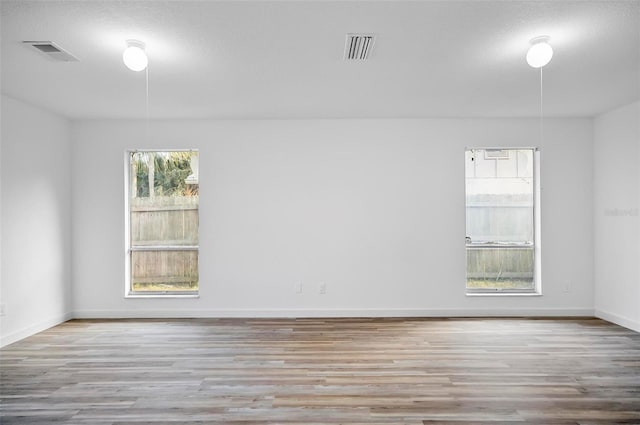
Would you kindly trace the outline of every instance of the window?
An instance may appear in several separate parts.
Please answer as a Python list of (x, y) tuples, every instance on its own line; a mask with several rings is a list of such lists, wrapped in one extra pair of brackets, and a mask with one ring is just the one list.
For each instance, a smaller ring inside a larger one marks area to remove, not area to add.
[(511, 293), (539, 293), (540, 258), (539, 253), (539, 198), (537, 170), (537, 151), (533, 149), (472, 149), (465, 152), (466, 186), (466, 286), (468, 293), (504, 292)]
[(190, 151), (127, 151), (126, 159), (127, 163), (126, 242), (127, 295), (194, 295), (198, 293), (199, 283), (198, 263), (199, 239), (198, 235), (199, 213), (198, 152)]

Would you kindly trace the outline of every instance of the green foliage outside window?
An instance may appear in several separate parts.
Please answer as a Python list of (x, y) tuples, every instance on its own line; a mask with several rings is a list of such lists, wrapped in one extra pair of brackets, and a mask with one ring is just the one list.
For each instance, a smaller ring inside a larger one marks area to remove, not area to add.
[(154, 195), (167, 197), (174, 196), (190, 196), (197, 195), (198, 189), (198, 185), (190, 185), (185, 183), (185, 179), (192, 173), (190, 162), (191, 152), (172, 151), (174, 152), (137, 152), (133, 153), (133, 160), (136, 176), (136, 197), (143, 198), (150, 196), (149, 185), (150, 180), (149, 176), (151, 160), (153, 163), (153, 179)]

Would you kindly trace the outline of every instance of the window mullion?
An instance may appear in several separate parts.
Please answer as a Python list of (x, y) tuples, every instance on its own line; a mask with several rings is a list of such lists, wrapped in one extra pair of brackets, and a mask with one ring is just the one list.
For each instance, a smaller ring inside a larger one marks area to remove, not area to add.
[(175, 245), (169, 246), (157, 246), (141, 245), (131, 246), (130, 251), (195, 251), (199, 250), (199, 246), (173, 246)]

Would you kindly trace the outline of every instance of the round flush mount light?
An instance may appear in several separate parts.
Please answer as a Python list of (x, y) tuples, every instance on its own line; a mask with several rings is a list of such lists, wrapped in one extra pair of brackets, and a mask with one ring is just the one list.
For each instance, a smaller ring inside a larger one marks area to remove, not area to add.
[(540, 68), (546, 65), (551, 61), (553, 54), (553, 50), (549, 42), (549, 36), (541, 36), (531, 39), (531, 46), (528, 51), (526, 57), (527, 63), (534, 68)]
[(138, 72), (143, 70), (147, 67), (148, 63), (148, 59), (145, 50), (145, 45), (143, 42), (136, 40), (126, 40), (127, 47), (123, 54), (123, 62), (130, 70)]

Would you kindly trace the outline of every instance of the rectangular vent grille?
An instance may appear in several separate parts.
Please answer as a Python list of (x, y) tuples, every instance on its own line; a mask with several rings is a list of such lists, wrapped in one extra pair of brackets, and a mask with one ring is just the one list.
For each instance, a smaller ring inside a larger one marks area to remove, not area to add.
[(48, 58), (53, 61), (64, 62), (69, 62), (78, 61), (77, 58), (54, 43), (49, 41), (23, 41), (23, 44), (32, 46), (40, 53), (44, 55)]
[(346, 36), (344, 60), (367, 60), (369, 57), (375, 41), (375, 34), (353, 34), (351, 33)]
[(53, 45), (51, 44), (33, 44), (33, 48), (34, 47), (42, 52), (47, 53), (60, 52), (60, 50)]

